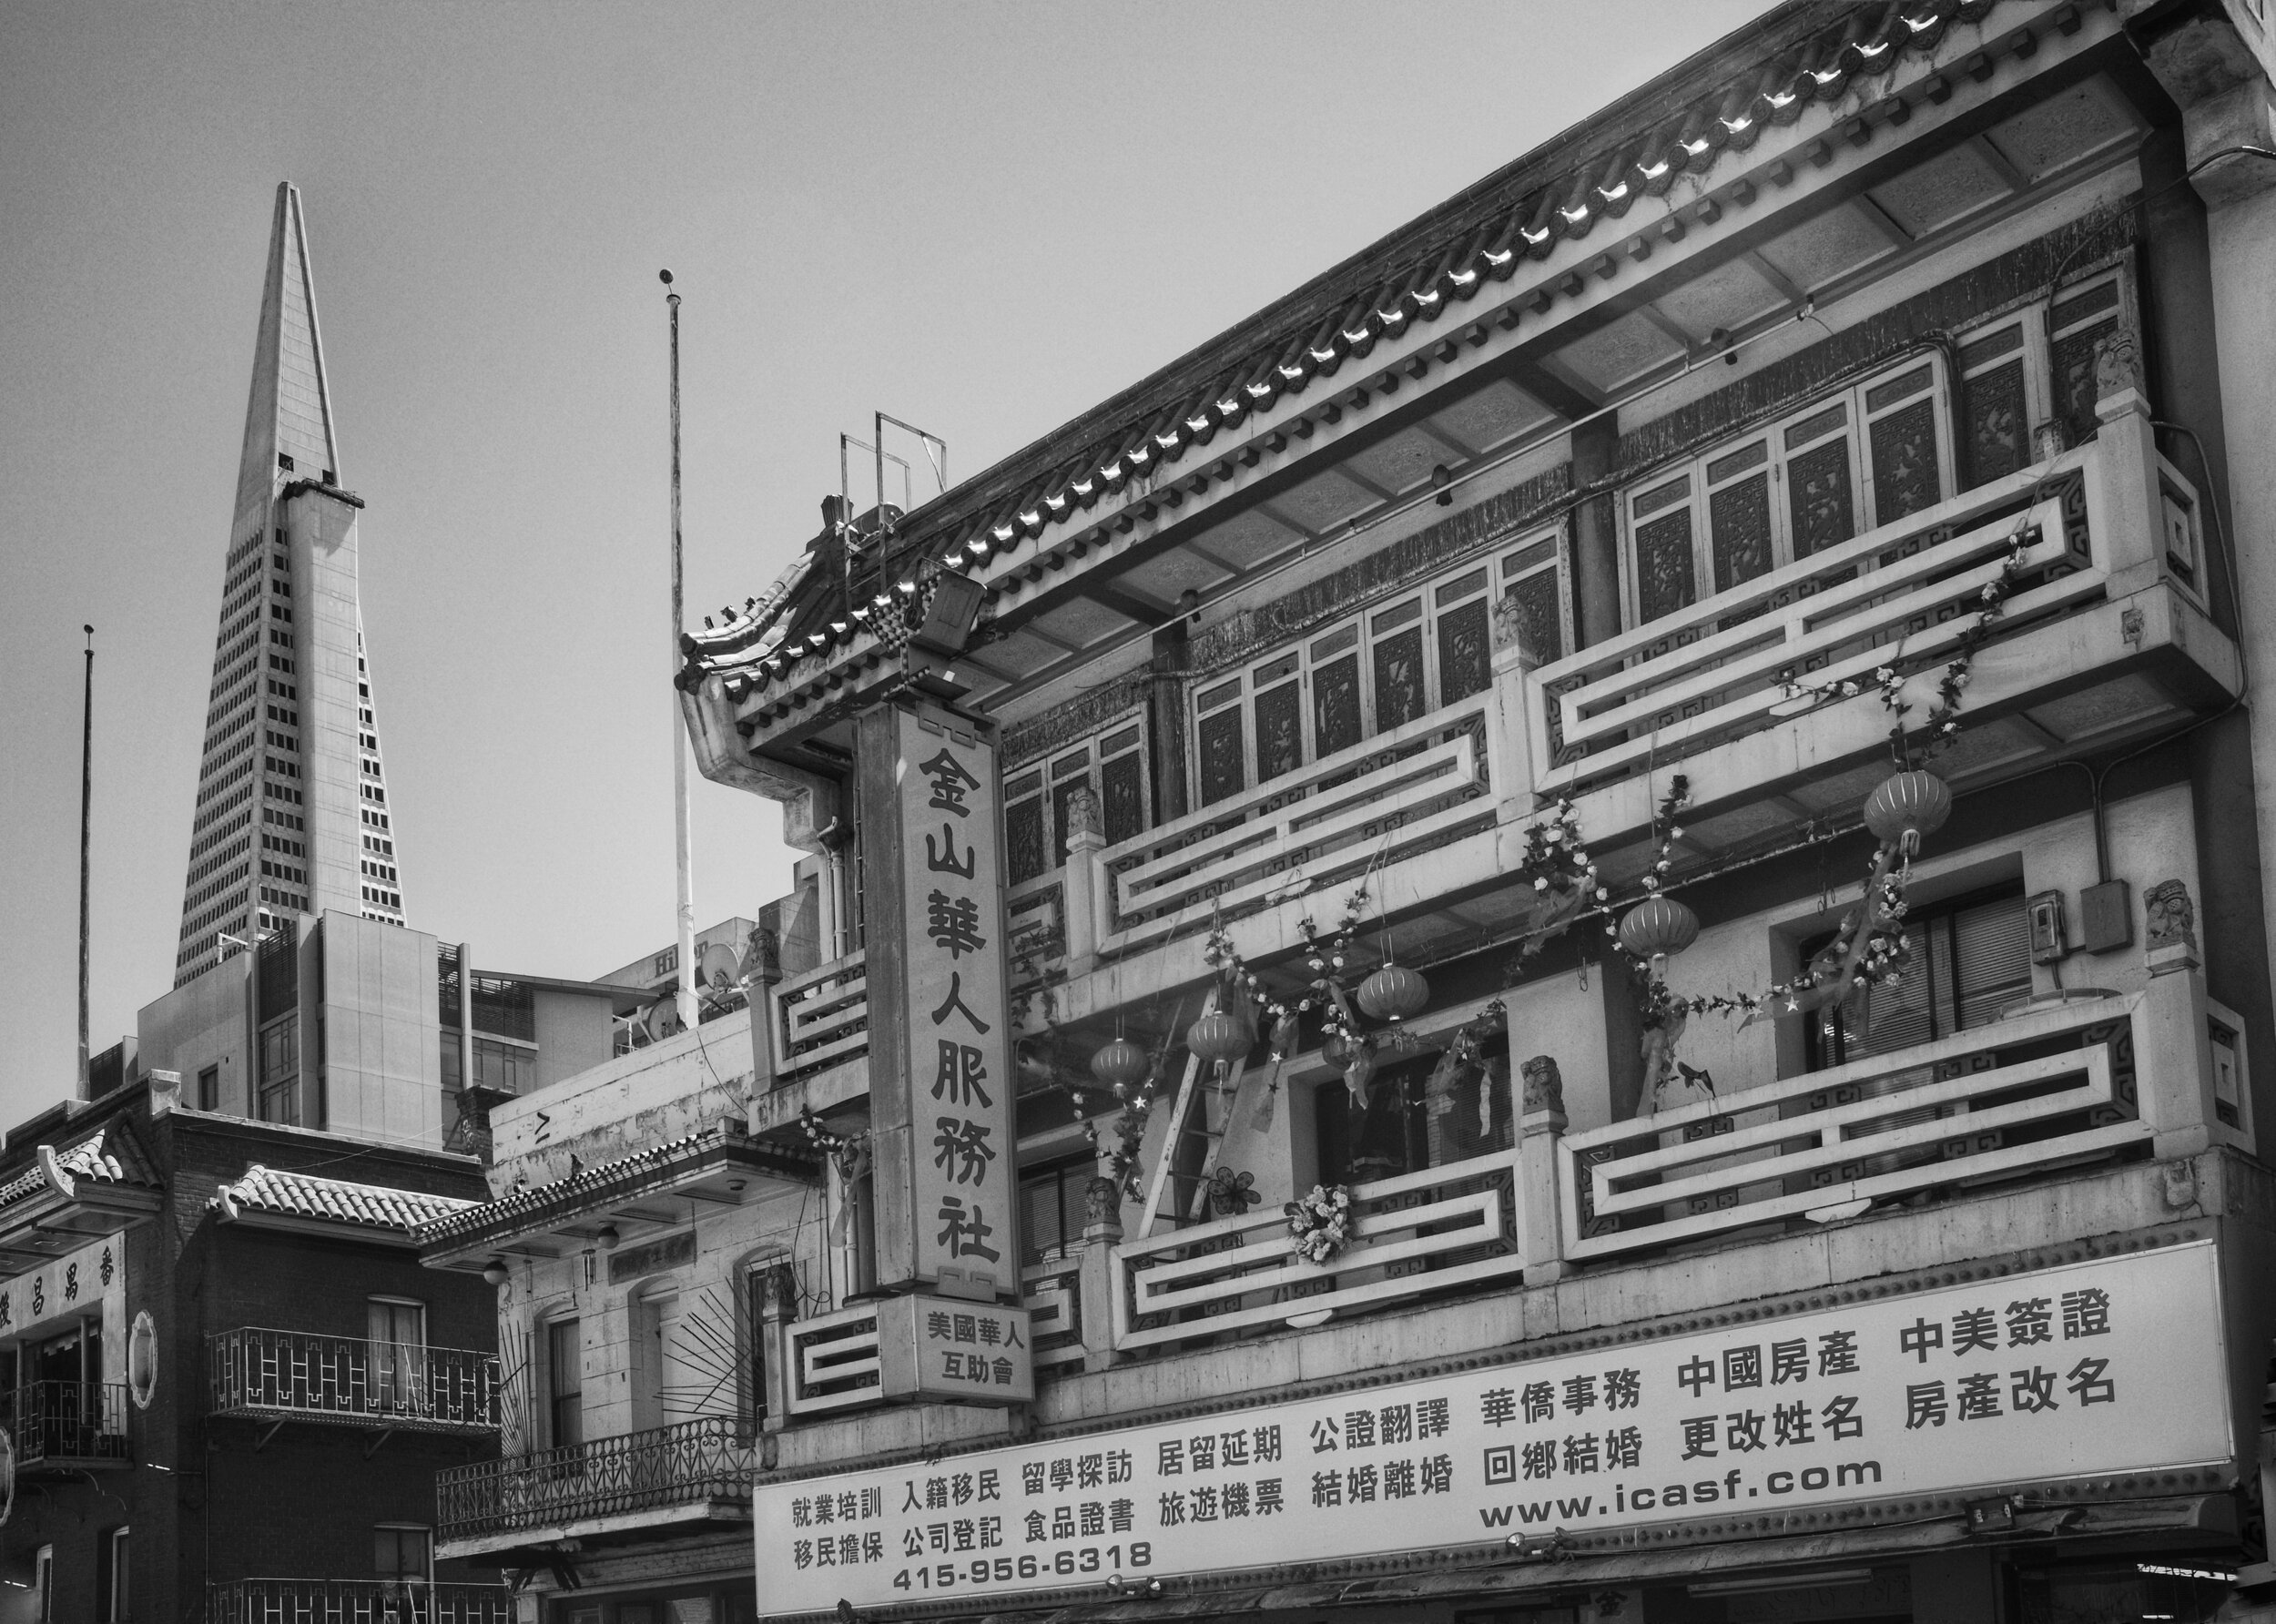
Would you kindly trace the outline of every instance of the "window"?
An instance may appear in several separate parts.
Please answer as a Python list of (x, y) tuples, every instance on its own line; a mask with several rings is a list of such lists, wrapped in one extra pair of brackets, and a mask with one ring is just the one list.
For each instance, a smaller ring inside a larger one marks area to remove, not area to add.
[(1087, 1184), (1095, 1172), (1093, 1158), (1086, 1154), (1035, 1169), (1022, 1168), (1019, 1188), (1023, 1264), (1045, 1262), (1080, 1240), (1085, 1222)]
[(129, 1528), (124, 1526), (104, 1530), (98, 1538), (97, 1577), (98, 1616), (107, 1624), (125, 1624), (131, 1619), (129, 1575)]
[[(1837, 1006), (1809, 1027), (1810, 1069), (1819, 1070), (1919, 1044), (1997, 1020), (2003, 1006), (2032, 990), (2027, 916), (2020, 884), (1989, 895), (1979, 893), (1953, 903), (1915, 909), (1906, 921), (1912, 953), (1896, 988), (1873, 988), (1856, 1007)], [(1830, 939), (1822, 938), (1804, 945), (1804, 962)]]
[(431, 1576), (432, 1532), (428, 1528), (415, 1525), (382, 1524), (374, 1528), (374, 1571), (382, 1578), (424, 1583)]
[(423, 1400), (426, 1379), (426, 1305), (417, 1300), (373, 1297), (368, 1300), (368, 1326), (371, 1402), (383, 1413), (415, 1413)]
[(554, 1447), (570, 1446), (584, 1442), (580, 1332), (580, 1322), (574, 1318), (553, 1322), (546, 1326), (549, 1443)]
[(1065, 864), (1069, 832), (1068, 807), (1077, 790), (1088, 790), (1097, 800), (1105, 840), (1111, 845), (1132, 837), (1147, 827), (1150, 803), (1143, 720), (1133, 714), (1045, 759), (1008, 775), (1004, 787), (1006, 850), (1011, 883), (1017, 885)]
[(1788, 417), (1718, 445), (1692, 462), (1660, 472), (1622, 493), (1631, 624), (1644, 624), (1943, 500), (1950, 490), (1950, 433), (1939, 358), (1924, 356), (1865, 383), (1815, 401)]
[(297, 1126), (299, 1120), (299, 1051), (297, 1015), (286, 1015), (263, 1029), (260, 1035), (259, 1103), (258, 1114), (260, 1121)]
[[(518, 1095), (534, 1087), (537, 1053), (535, 1046), (521, 1045), (477, 1035), (474, 1043), (474, 1086), (505, 1094)], [(441, 1040), (442, 1087), (446, 1093), (456, 1094), (462, 1088), (459, 1039), (454, 1020), (443, 1029)]]
[(1200, 690), (1195, 696), (1198, 803), (1210, 804), (1389, 732), (1487, 687), (1491, 678), (1489, 565), (1482, 562), (1309, 636), (1304, 643)]
[(219, 1110), (218, 1066), (215, 1065), (201, 1068), (197, 1076), (196, 1104), (198, 1109), (209, 1111)]
[(1314, 1097), (1318, 1177), (1325, 1182), (1358, 1182), (1447, 1165), (1509, 1148), (1514, 1142), (1506, 1037), (1494, 1037), (1483, 1046), (1483, 1053), (1499, 1062), (1487, 1074), (1472, 1069), (1440, 1095), (1431, 1095), (1428, 1081), (1441, 1057), (1431, 1051), (1381, 1067), (1375, 1074), (1365, 1108), (1357, 1107), (1341, 1079), (1318, 1085)]

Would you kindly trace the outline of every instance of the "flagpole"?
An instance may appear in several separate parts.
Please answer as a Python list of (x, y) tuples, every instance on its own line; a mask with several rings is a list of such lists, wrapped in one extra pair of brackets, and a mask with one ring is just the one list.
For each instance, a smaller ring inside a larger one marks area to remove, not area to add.
[(83, 626), (86, 637), (83, 700), (83, 746), (79, 878), (78, 1009), (76, 1098), (82, 1101), (91, 1099), (89, 992), (92, 699), (92, 673), (95, 655), (92, 645), (93, 626)]
[[(686, 728), (676, 697), (674, 702), (673, 743), (677, 895), (676, 902), (678, 975), (676, 1004), (682, 1029), (694, 1029), (698, 1023), (694, 944), (694, 908), (692, 878), (692, 817), (687, 776)], [(670, 540), (671, 668), (676, 676), (682, 658), (681, 640), (685, 624), (683, 576), (679, 334), (680, 295), (671, 289), (673, 277), (667, 269), (658, 274), (667, 290), (670, 343), (671, 530)]]

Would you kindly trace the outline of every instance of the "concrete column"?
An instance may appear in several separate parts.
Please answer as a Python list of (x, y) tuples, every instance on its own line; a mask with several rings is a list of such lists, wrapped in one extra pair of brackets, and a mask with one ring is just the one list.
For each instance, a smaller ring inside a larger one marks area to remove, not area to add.
[(2276, 149), (2276, 98), (2265, 72), (2224, 23), (2207, 22), (2159, 41), (2150, 51), (2151, 66), (2184, 107), (2186, 153), (2190, 166), (2206, 165), (2192, 184), (2206, 206), (2215, 340), (2220, 356), (2220, 417), (2236, 439), (2228, 450), (2240, 643), (2247, 648), (2247, 696), (2262, 918), (2276, 918), (2276, 655), (2267, 652), (2263, 633), (2276, 624), (2276, 161), (2238, 149)]
[(1567, 1125), (1561, 1095), (1561, 1080), (1554, 1059), (1542, 1054), (1525, 1061), (1520, 1070), (1518, 1126), (1519, 1151), (1517, 1194), (1525, 1281), (1529, 1285), (1550, 1284), (1566, 1274), (1559, 1185), (1559, 1139)]
[[(1581, 502), (1573, 514), (1573, 543), (1579, 646), (1587, 647), (1611, 638), (1621, 630), (1618, 523), (1614, 495), (1609, 492)], [(1619, 438), (1616, 415), (1609, 415), (1576, 428), (1571, 434), (1572, 474), (1575, 490), (1584, 490), (1614, 471)]]
[(2154, 1131), (2153, 1149), (2160, 1161), (2194, 1156), (2211, 1147), (2218, 1120), (2205, 992), (2189, 895), (2179, 880), (2168, 880), (2152, 887), (2143, 895), (2150, 932), (2145, 958), (2149, 975), (2134, 1031), (2139, 1111)]
[(1086, 1223), (1081, 1244), (1078, 1293), (1084, 1370), (1102, 1371), (1120, 1362), (1113, 1337), (1114, 1306), (1120, 1284), (1113, 1252), (1123, 1238), (1121, 1218), (1122, 1188), (1118, 1182), (1102, 1172), (1095, 1174), (1086, 1189)]
[(1531, 721), (1526, 677), (1542, 663), (1541, 651), (1528, 645), (1515, 598), (1504, 597), (1496, 602), (1493, 616), (1492, 689), (1488, 715), (1488, 767), (1499, 819), (1504, 825), (1530, 817), (1535, 767), (1550, 765), (1533, 761), (1530, 736)]
[(788, 1425), (792, 1379), (792, 1348), (788, 1331), (796, 1317), (798, 1293), (794, 1271), (787, 1264), (774, 1265), (760, 1272), (755, 1283), (760, 1294), (759, 1314), (765, 1407), (764, 1430), (770, 1433), (783, 1430)]
[(1079, 790), (1071, 796), (1068, 807), (1067, 858), (1062, 871), (1062, 903), (1067, 973), (1072, 977), (1089, 974), (1096, 966), (1098, 938), (1103, 920), (1101, 906), (1103, 875), (1100, 857), (1106, 845), (1098, 802), (1089, 790)]

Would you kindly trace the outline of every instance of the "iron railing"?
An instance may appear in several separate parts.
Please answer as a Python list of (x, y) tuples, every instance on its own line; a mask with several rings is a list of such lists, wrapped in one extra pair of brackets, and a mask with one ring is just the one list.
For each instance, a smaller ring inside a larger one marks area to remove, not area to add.
[(437, 1475), (438, 1537), (442, 1540), (464, 1539), (710, 1501), (748, 1507), (755, 1455), (752, 1426), (737, 1416), (707, 1416), (661, 1427), (446, 1470)]
[(47, 1462), (129, 1461), (131, 1456), (126, 1421), (127, 1403), (124, 1385), (49, 1380), (30, 1382), (12, 1390), (0, 1390), (0, 1421), (13, 1439), (19, 1468)]
[(431, 1431), (493, 1431), (499, 1426), (499, 1375), (495, 1355), (377, 1339), (246, 1327), (208, 1336), (214, 1412), (222, 1415), (383, 1426)]
[(403, 1579), (361, 1580), (253, 1578), (208, 1585), (203, 1624), (513, 1624), (514, 1610), (511, 1590), (506, 1586)]

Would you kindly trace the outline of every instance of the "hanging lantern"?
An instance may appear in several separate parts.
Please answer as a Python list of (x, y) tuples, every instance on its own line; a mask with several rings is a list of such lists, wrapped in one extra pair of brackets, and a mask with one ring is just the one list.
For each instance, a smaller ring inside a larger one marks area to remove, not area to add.
[(1635, 905), (1621, 921), (1617, 936), (1622, 948), (1632, 956), (1658, 959), (1688, 948), (1697, 938), (1700, 927), (1696, 914), (1682, 902), (1662, 895), (1654, 895)]
[(1427, 979), (1415, 970), (1388, 962), (1368, 976), (1359, 987), (1356, 997), (1362, 1009), (1372, 1018), (1394, 1023), (1420, 1011), (1428, 1004), (1429, 990)]
[(1228, 1062), (1245, 1057), (1252, 1044), (1252, 1035), (1246, 1024), (1229, 1013), (1218, 1011), (1204, 1015), (1187, 1030), (1187, 1044), (1191, 1052), (1205, 1061)]
[(1881, 842), (1895, 842), (1907, 860), (1917, 855), (1923, 839), (1942, 827), (1950, 815), (1952, 801), (1948, 787), (1936, 775), (1918, 769), (1895, 774), (1878, 786), (1866, 799), (1863, 809), (1864, 822)]
[(1150, 1071), (1150, 1060), (1143, 1047), (1125, 1037), (1119, 1036), (1099, 1049), (1091, 1059), (1090, 1071), (1098, 1081), (1111, 1088), (1124, 1087), (1136, 1083)]

